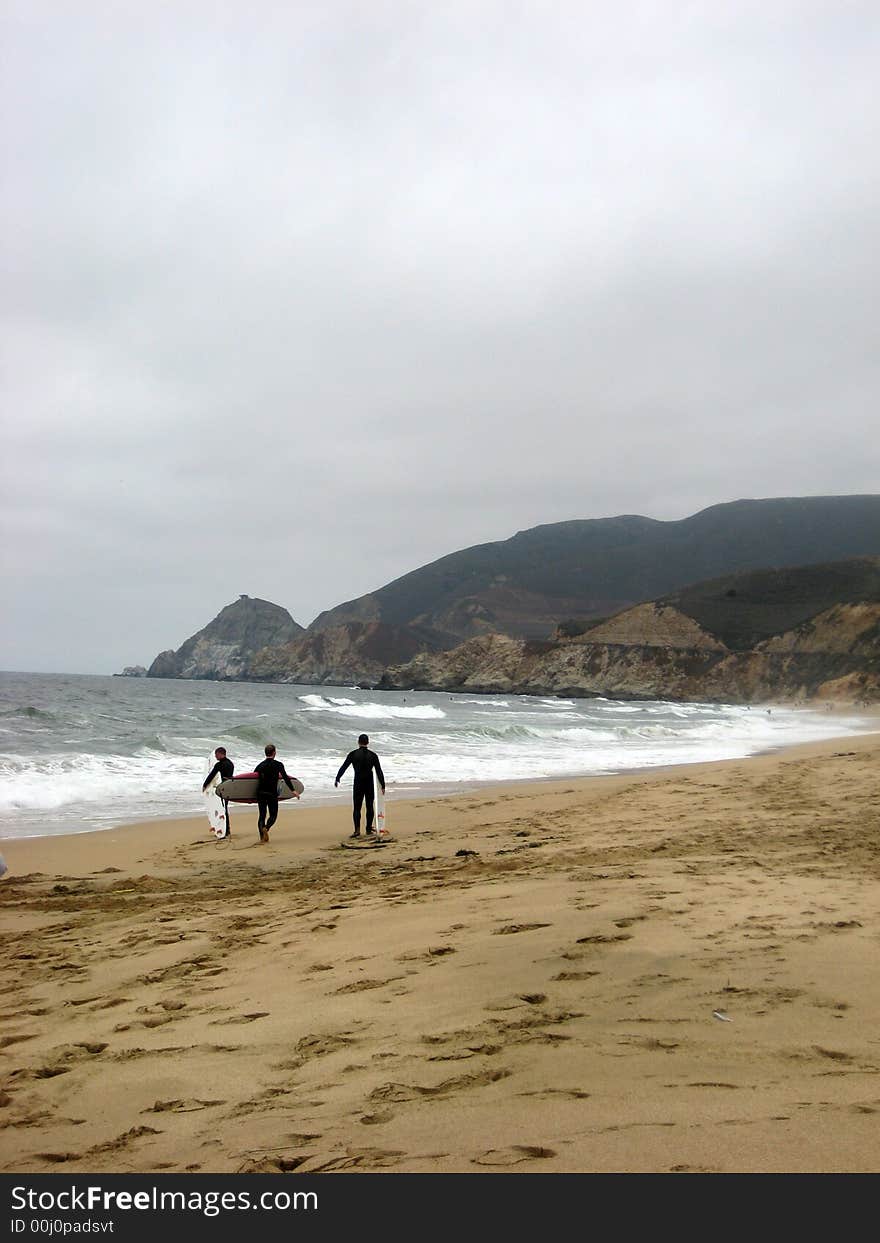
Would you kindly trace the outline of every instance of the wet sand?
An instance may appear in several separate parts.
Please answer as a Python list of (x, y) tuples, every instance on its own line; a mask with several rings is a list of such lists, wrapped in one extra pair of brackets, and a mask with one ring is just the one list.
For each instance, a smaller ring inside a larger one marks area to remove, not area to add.
[(0, 842), (10, 870), (0, 883), (3, 972), (0, 1114), (0, 1171), (12, 1172), (724, 1171), (877, 1172), (880, 1167), (880, 734), (845, 738), (752, 759), (389, 803), (392, 843), (344, 851), (348, 809), (284, 805), (268, 846), (257, 843), (255, 808), (235, 808), (231, 841), (215, 842), (204, 819), (156, 822), (107, 832)]

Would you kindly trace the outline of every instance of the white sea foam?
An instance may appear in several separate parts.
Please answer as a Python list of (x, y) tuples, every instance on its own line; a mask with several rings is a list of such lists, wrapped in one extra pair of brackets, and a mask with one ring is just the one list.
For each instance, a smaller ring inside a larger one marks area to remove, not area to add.
[(150, 792), (162, 787), (168, 792), (178, 795), (193, 785), (193, 774), (199, 775), (204, 762), (195, 756), (172, 759), (165, 753), (146, 752), (140, 756), (74, 754), (61, 757), (42, 757), (25, 762), (3, 758), (0, 762), (0, 811), (53, 809), (78, 804), (104, 806), (115, 801), (144, 800), (146, 805), (152, 805)]
[(378, 703), (357, 704), (350, 708), (343, 708), (339, 710), (341, 714), (350, 717), (363, 716), (370, 719), (407, 720), (417, 721), (442, 720), (446, 718), (447, 714), (443, 709), (429, 705), (409, 707), (390, 705)]
[(321, 695), (309, 694), (298, 698), (309, 710), (332, 712), (339, 716), (378, 720), (389, 719), (433, 720), (445, 718), (446, 714), (442, 709), (429, 705), (422, 705), (409, 707), (392, 703), (358, 702), (351, 700), (327, 698)]
[(473, 705), (477, 705), (481, 708), (510, 708), (510, 703), (506, 700), (499, 700), (488, 697), (480, 699), (457, 698), (457, 696), (455, 702), (462, 706)]

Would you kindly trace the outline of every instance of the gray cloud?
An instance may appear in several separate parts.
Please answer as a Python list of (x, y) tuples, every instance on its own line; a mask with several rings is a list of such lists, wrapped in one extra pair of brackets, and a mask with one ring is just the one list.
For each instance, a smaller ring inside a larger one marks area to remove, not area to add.
[(4, 6), (3, 164), (4, 362), (3, 566), (9, 604), (0, 664), (9, 668), (111, 671), (177, 645), (241, 591), (283, 603), (300, 622), (450, 551), (543, 522), (633, 512), (669, 520), (736, 497), (876, 491), (878, 165), (874, 118), (880, 23), (874, 3), (677, 4), (469, 3), (176, 4), (8, 3)]

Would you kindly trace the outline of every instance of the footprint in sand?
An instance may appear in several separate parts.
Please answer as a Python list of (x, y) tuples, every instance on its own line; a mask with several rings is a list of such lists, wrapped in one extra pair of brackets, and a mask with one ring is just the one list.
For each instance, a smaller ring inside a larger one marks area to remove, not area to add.
[(270, 1012), (255, 1012), (242, 1015), (229, 1017), (229, 1018), (213, 1020), (210, 1025), (235, 1025), (248, 1024), (264, 1017), (268, 1017)]
[(172, 1021), (171, 1015), (164, 1015), (145, 1019), (137, 1022), (115, 1024), (113, 1030), (116, 1034), (128, 1031), (134, 1028), (154, 1029), (166, 1025)]
[(549, 1088), (544, 1089), (518, 1093), (519, 1096), (527, 1097), (534, 1096), (542, 1098), (546, 1098), (554, 1096), (559, 1096), (581, 1100), (590, 1099), (591, 1093), (578, 1089), (569, 1089)]
[(390, 1168), (399, 1163), (407, 1154), (398, 1150), (385, 1150), (377, 1148), (349, 1148), (346, 1154), (340, 1155), (310, 1166), (308, 1173), (316, 1173), (357, 1168)]
[(555, 1150), (540, 1146), (518, 1145), (512, 1145), (505, 1148), (489, 1150), (478, 1156), (471, 1159), (474, 1164), (484, 1166), (512, 1166), (523, 1162), (547, 1159), (551, 1159), (557, 1155)]
[(534, 923), (509, 924), (494, 930), (493, 935), (510, 935), (552, 926), (550, 923), (536, 922)]
[(256, 1174), (289, 1173), (299, 1168), (305, 1161), (309, 1160), (309, 1154), (291, 1157), (271, 1156), (267, 1155), (256, 1159), (248, 1160), (236, 1170), (236, 1174)]
[(510, 1076), (512, 1071), (503, 1069), (462, 1076), (442, 1081), (439, 1085), (426, 1087), (399, 1083), (388, 1083), (374, 1089), (367, 1098), (372, 1101), (395, 1101), (399, 1102), (415, 1100), (421, 1098), (434, 1098), (443, 1097), (459, 1091), (488, 1085)]
[(404, 979), (404, 976), (397, 976), (382, 980), (366, 980), (358, 981), (342, 986), (334, 991), (334, 995), (338, 995), (347, 994), (381, 988), (387, 985)]
[(315, 1058), (328, 1055), (355, 1043), (354, 1038), (340, 1034), (327, 1034), (325, 1035), (309, 1035), (300, 1039), (294, 1047), (295, 1057), (274, 1064), (274, 1069), (285, 1070), (299, 1070), (306, 1062)]
[(147, 1126), (135, 1127), (111, 1140), (104, 1143), (92, 1146), (81, 1153), (69, 1152), (51, 1152), (34, 1154), (39, 1158), (53, 1164), (62, 1164), (71, 1161), (77, 1161), (104, 1154), (123, 1150), (129, 1147), (132, 1142), (145, 1136), (151, 1136), (163, 1134), (160, 1130)]
[(821, 1056), (835, 1061), (846, 1062), (850, 1062), (854, 1060), (853, 1055), (843, 1051), (830, 1049), (819, 1046), (814, 1044), (813, 1048), (815, 1052)]
[(427, 1060), (431, 1062), (443, 1062), (465, 1060), (469, 1060), (479, 1055), (490, 1056), (502, 1051), (502, 1045), (486, 1045), (454, 1051), (448, 1053), (431, 1055)]
[(166, 1101), (156, 1100), (153, 1106), (141, 1112), (146, 1113), (160, 1113), (164, 1112), (181, 1113), (194, 1112), (213, 1107), (220, 1106), (227, 1102), (223, 1100), (202, 1100), (195, 1098), (191, 1099), (178, 1099)]
[(101, 1054), (109, 1047), (105, 1042), (77, 1042), (67, 1046), (61, 1046), (49, 1051), (48, 1057), (52, 1059), (41, 1066), (33, 1068), (19, 1068), (10, 1072), (9, 1078), (23, 1081), (28, 1080), (53, 1078), (70, 1072), (76, 1063)]
[(0, 1040), (0, 1049), (4, 1049), (14, 1044), (33, 1039), (37, 1037), (40, 1033), (32, 1032), (18, 1035), (3, 1036)]
[(396, 957), (395, 961), (399, 962), (420, 961), (431, 961), (444, 956), (458, 952), (453, 946), (441, 945), (442, 946), (431, 947), (423, 951), (414, 951), (405, 953)]

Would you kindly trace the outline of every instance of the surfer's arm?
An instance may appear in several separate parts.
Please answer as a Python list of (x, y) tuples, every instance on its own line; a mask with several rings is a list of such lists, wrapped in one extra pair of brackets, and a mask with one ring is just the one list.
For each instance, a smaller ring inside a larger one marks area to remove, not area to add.
[(381, 787), (383, 795), (385, 794), (385, 785), (386, 785), (384, 776), (378, 756), (376, 756), (375, 763), (375, 771)]
[(351, 753), (349, 754), (337, 772), (335, 780), (337, 786), (341, 778), (352, 761)]
[(295, 797), (300, 798), (299, 797), (288, 774), (287, 773), (283, 763), (280, 763), (280, 771), (287, 785), (294, 795)]
[(206, 790), (209, 784), (215, 776), (219, 773), (220, 767), (219, 761), (213, 767), (203, 783), (203, 791)]

